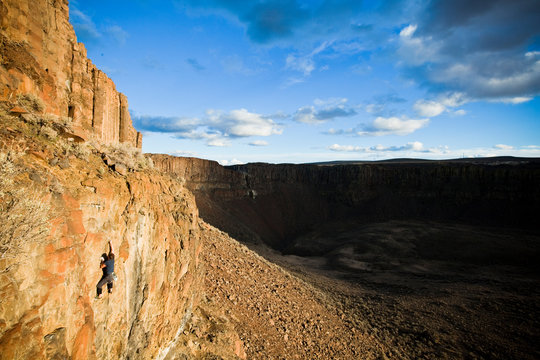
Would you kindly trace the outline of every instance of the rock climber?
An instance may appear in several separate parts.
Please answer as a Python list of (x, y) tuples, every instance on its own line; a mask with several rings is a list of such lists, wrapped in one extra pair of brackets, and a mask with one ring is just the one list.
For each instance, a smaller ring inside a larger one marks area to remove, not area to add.
[(112, 246), (111, 241), (108, 242), (109, 248), (109, 254), (103, 253), (101, 259), (100, 266), (103, 272), (103, 274), (100, 280), (97, 284), (97, 293), (96, 298), (102, 298), (102, 288), (105, 283), (107, 283), (108, 293), (112, 293), (113, 286), (113, 282), (116, 277), (114, 273), (114, 261), (115, 257)]

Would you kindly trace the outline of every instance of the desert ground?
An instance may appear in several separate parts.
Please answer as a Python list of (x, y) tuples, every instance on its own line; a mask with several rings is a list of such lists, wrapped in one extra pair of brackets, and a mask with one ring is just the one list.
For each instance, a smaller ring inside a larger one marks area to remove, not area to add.
[(324, 224), (294, 240), (283, 253), (259, 246), (256, 250), (272, 262), (278, 264), (324, 293), (360, 332), (374, 336), (386, 351), (381, 357), (403, 359), (540, 359), (540, 266), (538, 261), (540, 250), (540, 237), (537, 232), (428, 222), (393, 221), (371, 224), (349, 222)]

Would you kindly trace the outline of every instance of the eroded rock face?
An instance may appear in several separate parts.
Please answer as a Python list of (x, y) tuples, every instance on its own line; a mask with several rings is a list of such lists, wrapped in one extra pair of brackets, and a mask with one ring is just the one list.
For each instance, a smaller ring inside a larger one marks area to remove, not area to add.
[[(47, 164), (53, 150), (45, 149), (38, 153), (25, 154), (19, 161), (29, 174), (21, 176), (20, 186), (30, 189), (36, 186), (43, 190), (42, 201), (50, 206), (50, 231), (47, 240), (24, 245), (24, 251), (19, 254), (20, 264), (0, 276), (0, 359), (68, 359), (164, 359), (182, 331), (202, 291), (202, 275), (198, 257), (200, 251), (198, 213), (192, 195), (176, 181), (152, 171), (131, 172), (124, 177), (108, 168), (96, 153), (87, 160), (72, 157), (69, 169)], [(95, 299), (97, 282), (101, 279), (100, 254), (108, 252), (107, 241), (112, 242), (116, 256), (115, 271), (118, 277), (112, 294), (108, 294), (105, 286), (103, 299)]]
[(156, 166), (164, 171), (172, 172), (185, 179), (187, 185), (195, 194), (201, 215), (204, 220), (243, 241), (263, 241), (275, 248), (286, 249), (289, 241), (320, 223), (339, 220), (353, 220), (368, 222), (407, 219), (425, 221), (447, 221), (496, 226), (510, 226), (531, 228), (535, 226), (535, 215), (540, 209), (540, 193), (536, 185), (540, 180), (540, 162), (536, 159), (476, 159), (468, 161), (419, 161), (333, 165), (252, 164), (223, 167), (219, 164), (197, 159), (154, 156)]
[(189, 185), (192, 190), (208, 192), (224, 198), (228, 197), (232, 198), (247, 195), (246, 189), (248, 189), (247, 178), (245, 174), (225, 168), (215, 161), (189, 157), (177, 157), (161, 154), (151, 154), (152, 159), (156, 167), (162, 171), (167, 173), (176, 175), (181, 181), (185, 181)]
[(116, 91), (114, 83), (88, 59), (84, 45), (77, 42), (74, 30), (69, 22), (68, 0), (51, 1), (47, 0), (5, 0), (0, 3), (0, 100), (14, 102), (19, 94), (33, 94), (43, 99), (46, 105), (45, 112), (71, 117), (76, 128), (84, 137), (93, 136), (101, 143), (109, 144), (126, 143), (140, 148), (142, 144), (142, 136), (133, 128), (128, 109), (127, 97)]

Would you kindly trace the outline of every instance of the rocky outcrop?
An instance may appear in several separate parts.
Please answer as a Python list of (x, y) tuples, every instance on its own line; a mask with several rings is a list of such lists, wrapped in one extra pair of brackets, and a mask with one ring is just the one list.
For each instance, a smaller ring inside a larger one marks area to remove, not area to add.
[(133, 128), (128, 108), (127, 98), (116, 90), (114, 83), (87, 58), (85, 47), (82, 43), (78, 43), (73, 29), (69, 22), (68, 0), (4, 0), (0, 4), (0, 100), (6, 102), (15, 102), (18, 95), (33, 94), (42, 99), (45, 104), (44, 112), (72, 118), (77, 131), (83, 138), (94, 137), (100, 143), (109, 144), (126, 143), (140, 148), (142, 144), (142, 136)]
[(220, 165), (219, 162), (189, 157), (177, 157), (161, 154), (151, 154), (151, 157), (157, 169), (169, 174), (175, 175), (179, 180), (188, 184), (192, 190), (211, 194), (216, 197), (233, 199), (247, 195), (247, 179), (246, 175), (240, 172), (231, 170)]
[[(124, 177), (106, 165), (94, 149), (90, 155), (81, 152), (68, 154), (65, 167), (52, 160), (66, 145), (26, 137), (20, 119), (8, 124), (2, 119), (4, 126), (0, 132), (5, 148), (1, 149), (3, 167), (16, 179), (17, 194), (33, 194), (18, 199), (47, 206), (47, 211), (37, 212), (26, 204), (10, 210), (17, 220), (41, 217), (41, 225), (48, 229), (48, 237), (34, 237), (32, 241), (20, 245), (13, 258), (5, 257), (3, 247), (0, 265), (0, 359), (164, 359), (173, 357), (172, 351), (202, 293), (203, 275), (198, 255), (201, 250), (197, 209), (192, 195), (176, 181), (151, 170), (129, 172)], [(115, 271), (118, 277), (112, 294), (105, 293), (104, 299), (95, 299), (96, 285), (101, 278), (100, 255), (108, 250), (107, 241), (112, 242), (116, 256)], [(27, 151), (11, 159), (4, 155), (10, 151), (7, 137), (13, 137), (17, 144), (24, 143)], [(0, 203), (10, 199), (10, 189), (2, 187)]]
[(540, 191), (536, 185), (540, 180), (540, 161), (536, 159), (499, 158), (449, 161), (406, 161), (324, 165), (252, 164), (234, 166), (223, 168), (219, 164), (186, 158), (155, 157), (157, 166), (164, 171), (174, 172), (185, 179), (187, 186), (195, 193), (201, 216), (208, 222), (244, 241), (263, 241), (275, 248), (284, 249), (293, 238), (322, 222), (353, 219), (362, 222), (397, 220), (448, 221), (474, 224), (531, 228), (535, 227), (535, 215), (540, 209)]

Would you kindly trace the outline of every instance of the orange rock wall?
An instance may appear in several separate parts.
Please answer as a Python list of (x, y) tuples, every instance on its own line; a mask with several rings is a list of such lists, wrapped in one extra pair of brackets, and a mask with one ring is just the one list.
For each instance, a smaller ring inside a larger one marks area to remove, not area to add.
[[(201, 249), (198, 221), (198, 212), (192, 195), (177, 182), (157, 173), (131, 173), (125, 177), (110, 171), (96, 154), (88, 161), (72, 159), (69, 169), (49, 166), (45, 161), (28, 154), (26, 158), (27, 168), (39, 176), (44, 193), (43, 201), (51, 205), (51, 229), (48, 239), (42, 243), (28, 244), (20, 256), (22, 263), (11, 272), (0, 274), (0, 359), (164, 359), (178, 338), (198, 301), (203, 285), (203, 274), (198, 258)], [(100, 259), (101, 253), (108, 252), (107, 241), (112, 242), (116, 256), (115, 269), (118, 279), (115, 283), (113, 294), (108, 294), (104, 285), (104, 299), (95, 299), (96, 285), (101, 278)], [(38, 185), (27, 179), (20, 186), (29, 187)], [(56, 183), (54, 191), (45, 191), (52, 182)]]
[(68, 0), (1, 0), (0, 5), (0, 100), (13, 102), (18, 94), (32, 93), (43, 99), (46, 104), (46, 112), (62, 116), (70, 116), (80, 132), (105, 144), (127, 143), (142, 148), (142, 136), (133, 128), (128, 109), (127, 98), (116, 90), (114, 83), (87, 58), (86, 49), (82, 43), (77, 43), (76, 35), (69, 21)]

